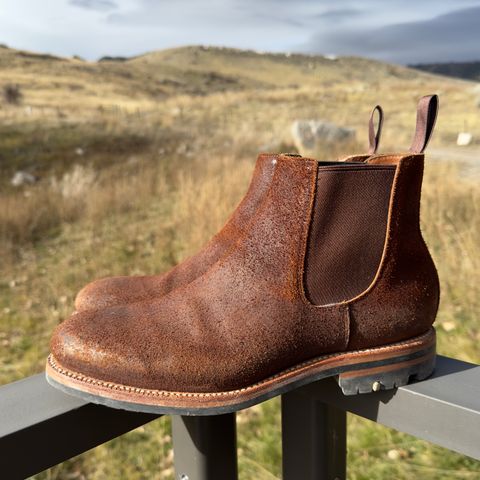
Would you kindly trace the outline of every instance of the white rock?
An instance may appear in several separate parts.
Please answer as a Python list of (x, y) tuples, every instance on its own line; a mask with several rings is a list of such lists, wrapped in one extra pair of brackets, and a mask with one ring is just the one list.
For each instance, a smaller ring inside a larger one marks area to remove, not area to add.
[(448, 332), (452, 331), (456, 329), (456, 323), (452, 321), (446, 321), (441, 323), (442, 328), (447, 332)]
[(341, 127), (329, 122), (322, 120), (296, 120), (292, 125), (292, 134), (294, 143), (297, 149), (301, 152), (313, 151), (319, 146), (330, 145), (355, 140), (355, 130), (351, 128)]
[(470, 145), (473, 139), (473, 137), (471, 133), (467, 132), (461, 132), (458, 134), (457, 141), (457, 145), (460, 146), (466, 146)]
[(11, 180), (11, 184), (16, 187), (22, 186), (28, 184), (34, 184), (37, 180), (37, 178), (33, 175), (27, 172), (23, 171), (17, 171), (14, 175)]
[(393, 461), (400, 459), (401, 456), (399, 451), (395, 449), (392, 449), (388, 451), (387, 455), (390, 460), (395, 460)]

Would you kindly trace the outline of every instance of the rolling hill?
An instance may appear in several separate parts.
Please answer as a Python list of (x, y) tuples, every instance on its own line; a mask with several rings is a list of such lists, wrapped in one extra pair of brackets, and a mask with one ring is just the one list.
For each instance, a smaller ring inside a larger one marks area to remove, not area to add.
[[(74, 152), (83, 149), (96, 169), (127, 161), (131, 156), (162, 151), (168, 154), (187, 153), (192, 156), (200, 151), (221, 152), (238, 142), (238, 132), (244, 131), (244, 145), (238, 148), (252, 152), (282, 146), (289, 147), (291, 122), (297, 118), (323, 118), (364, 131), (367, 117), (373, 105), (380, 102), (386, 107), (387, 120), (384, 144), (388, 146), (407, 145), (412, 133), (417, 97), (430, 92), (441, 92), (442, 112), (435, 141), (451, 143), (467, 121), (471, 129), (478, 127), (476, 94), (471, 83), (440, 77), (408, 68), (355, 57), (328, 58), (319, 56), (260, 53), (233, 49), (196, 46), (157, 51), (127, 59), (103, 59), (97, 62), (88, 62), (78, 58), (64, 58), (12, 49), (4, 46), (0, 50), (0, 88), (15, 86), (22, 95), (18, 105), (0, 102), (0, 160), (3, 183), (19, 168), (43, 176), (50, 171), (61, 171), (79, 159)], [(361, 145), (366, 140), (363, 133), (358, 135)]]
[(157, 100), (175, 94), (205, 95), (220, 91), (234, 91), (248, 89), (296, 88), (303, 86), (316, 86), (338, 81), (369, 81), (375, 77), (384, 78), (393, 77), (406, 80), (422, 77), (418, 72), (406, 68), (355, 57), (341, 57), (333, 60), (322, 56), (259, 53), (226, 48), (200, 47), (185, 47), (153, 52), (123, 60), (107, 57), (97, 62), (89, 62), (76, 58), (63, 58), (0, 47), (0, 69), (2, 82), (11, 81), (20, 84), (26, 92), (31, 94), (31, 100), (44, 98), (48, 103), (53, 92), (67, 94), (75, 91), (75, 97), (86, 98), (91, 97), (101, 104), (121, 99), (128, 104), (128, 98)]

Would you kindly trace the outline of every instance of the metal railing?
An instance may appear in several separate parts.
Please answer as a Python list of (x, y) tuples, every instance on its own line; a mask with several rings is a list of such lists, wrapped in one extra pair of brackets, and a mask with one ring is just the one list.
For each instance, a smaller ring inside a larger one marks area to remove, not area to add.
[[(466, 455), (480, 460), (480, 366), (439, 356), (435, 373), (430, 379), (395, 390), (345, 397), (333, 379), (319, 381), (285, 394), (282, 398), (282, 428), (283, 480), (340, 480), (346, 477), (346, 445), (347, 439), (346, 412), (352, 413)], [(0, 477), (7, 479), (25, 478), (70, 458), (158, 418), (156, 415), (123, 411), (92, 404), (64, 394), (48, 385), (42, 373), (4, 386), (0, 387)], [(176, 480), (232, 480), (237, 478), (236, 434), (235, 414), (205, 417), (173, 417), (173, 439)]]

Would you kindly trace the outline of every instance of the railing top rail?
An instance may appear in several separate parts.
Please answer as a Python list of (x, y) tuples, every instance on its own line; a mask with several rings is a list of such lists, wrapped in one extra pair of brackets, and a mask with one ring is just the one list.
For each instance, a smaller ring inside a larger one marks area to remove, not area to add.
[(474, 458), (480, 459), (480, 365), (473, 364), (437, 355), (436, 367), (433, 376), (426, 380), (401, 387), (396, 390), (351, 396), (344, 396), (333, 380), (329, 379), (303, 387), (302, 393), (306, 394), (313, 400), (320, 401), (371, 420)]
[(43, 373), (0, 387), (0, 470), (4, 479), (25, 478), (77, 455), (153, 420), (156, 415), (123, 411), (92, 404), (60, 392), (49, 385)]
[[(60, 392), (48, 385), (43, 373), (0, 387), (0, 471), (9, 478), (24, 478), (70, 458), (155, 419), (155, 415), (122, 411), (88, 403)], [(326, 403), (437, 444), (480, 460), (480, 366), (439, 356), (435, 373), (431, 378), (419, 383), (402, 387), (397, 390), (345, 397), (333, 379), (322, 380), (297, 390), (299, 395), (308, 395), (309, 399)]]

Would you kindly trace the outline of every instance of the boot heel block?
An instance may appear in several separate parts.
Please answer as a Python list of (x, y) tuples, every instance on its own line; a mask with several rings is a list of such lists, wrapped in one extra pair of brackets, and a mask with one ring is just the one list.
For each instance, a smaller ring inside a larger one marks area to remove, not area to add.
[(432, 344), (413, 352), (393, 355), (379, 360), (373, 360), (370, 362), (356, 365), (351, 369), (336, 376), (337, 382), (345, 395), (354, 395), (392, 389), (406, 385), (412, 381), (419, 381), (428, 378), (434, 371), (436, 355), (435, 339)]

